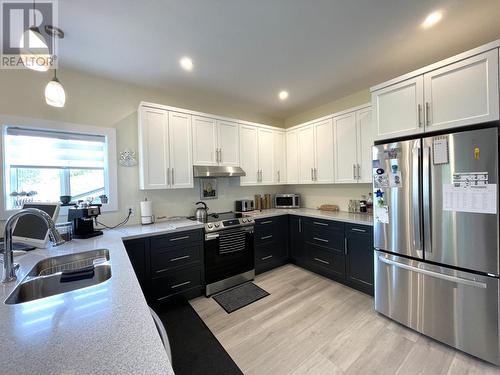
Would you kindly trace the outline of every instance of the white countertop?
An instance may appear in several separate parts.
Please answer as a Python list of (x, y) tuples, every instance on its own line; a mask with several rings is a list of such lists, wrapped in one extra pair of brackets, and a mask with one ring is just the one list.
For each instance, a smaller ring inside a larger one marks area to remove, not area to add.
[(302, 216), (329, 220), (340, 221), (348, 223), (373, 226), (373, 217), (374, 216), (362, 213), (355, 214), (342, 211), (321, 211), (316, 209), (300, 208), (295, 209), (268, 209), (260, 211), (252, 211), (244, 214), (256, 218), (262, 218), (285, 215), (289, 214), (292, 215)]
[[(0, 284), (0, 331), (2, 343), (0, 354), (0, 366), (2, 374), (148, 374), (173, 374), (172, 368), (152, 319), (148, 306), (123, 245), (122, 238), (128, 239), (149, 235), (201, 228), (203, 224), (187, 220), (179, 220), (146, 226), (131, 226), (113, 230), (106, 230), (103, 236), (85, 240), (74, 240), (56, 248), (35, 250), (14, 259), (20, 266), (17, 283)], [(109, 250), (112, 275), (110, 279), (98, 285), (18, 305), (9, 305), (2, 303), (34, 264), (47, 257), (104, 248)]]

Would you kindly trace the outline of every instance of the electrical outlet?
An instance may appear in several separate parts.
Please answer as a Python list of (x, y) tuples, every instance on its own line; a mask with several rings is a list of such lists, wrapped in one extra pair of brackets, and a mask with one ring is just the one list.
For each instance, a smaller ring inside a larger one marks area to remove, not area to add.
[(134, 216), (135, 214), (135, 207), (131, 206), (130, 205), (127, 209), (127, 214), (130, 213), (130, 216)]

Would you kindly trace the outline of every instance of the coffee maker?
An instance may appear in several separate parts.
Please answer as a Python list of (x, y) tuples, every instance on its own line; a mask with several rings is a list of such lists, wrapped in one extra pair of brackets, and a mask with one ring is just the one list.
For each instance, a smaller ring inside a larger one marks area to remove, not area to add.
[(95, 205), (81, 205), (68, 208), (68, 221), (72, 222), (73, 233), (73, 237), (79, 239), (85, 239), (94, 237), (102, 235), (104, 233), (100, 230), (94, 230), (94, 220), (101, 214), (100, 203)]

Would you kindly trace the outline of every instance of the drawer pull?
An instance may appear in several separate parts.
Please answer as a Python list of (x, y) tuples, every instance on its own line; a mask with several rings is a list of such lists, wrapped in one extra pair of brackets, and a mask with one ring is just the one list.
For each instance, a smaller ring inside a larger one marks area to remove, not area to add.
[(274, 222), (271, 220), (267, 220), (269, 221), (264, 221), (260, 223), (262, 224), (270, 224)]
[(267, 260), (272, 258), (273, 256), (274, 255), (271, 255), (261, 258), (261, 260)]
[(362, 229), (355, 228), (351, 228), (352, 231), (366, 233), (366, 230)]
[(183, 256), (175, 258), (170, 259), (170, 262), (173, 262), (181, 260), (190, 258), (190, 255), (186, 255), (184, 256)]
[(317, 241), (319, 241), (327, 243), (330, 241), (328, 240), (315, 237), (313, 239)]
[(183, 286), (188, 285), (192, 282), (191, 281), (187, 281), (179, 284), (173, 285), (172, 284), (171, 289), (175, 289)]
[(313, 221), (313, 224), (316, 225), (324, 226), (328, 226), (328, 224), (326, 223), (324, 223)]
[(261, 240), (269, 239), (273, 237), (273, 235), (269, 235), (267, 236), (261, 237)]
[(191, 237), (189, 236), (181, 236), (183, 237), (178, 237), (170, 239), (169, 241), (172, 241), (170, 242), (181, 240), (188, 239)]
[(329, 265), (331, 263), (329, 262), (318, 258), (314, 258), (315, 261), (325, 264)]

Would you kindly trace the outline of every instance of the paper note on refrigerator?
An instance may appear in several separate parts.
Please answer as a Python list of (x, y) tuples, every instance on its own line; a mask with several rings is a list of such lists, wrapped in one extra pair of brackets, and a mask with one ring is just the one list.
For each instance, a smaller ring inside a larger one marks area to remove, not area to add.
[(452, 184), (445, 184), (443, 187), (443, 211), (450, 211), (476, 213), (497, 214), (497, 184), (489, 184), (475, 187), (475, 186), (468, 187), (456, 186)]
[(389, 222), (389, 213), (388, 206), (375, 206), (374, 210), (374, 214), (375, 222), (381, 223), (384, 224), (388, 224)]
[(444, 164), (448, 164), (449, 160), (448, 153), (448, 137), (446, 136), (440, 136), (438, 137), (434, 137), (433, 140), (433, 162), (435, 165)]

